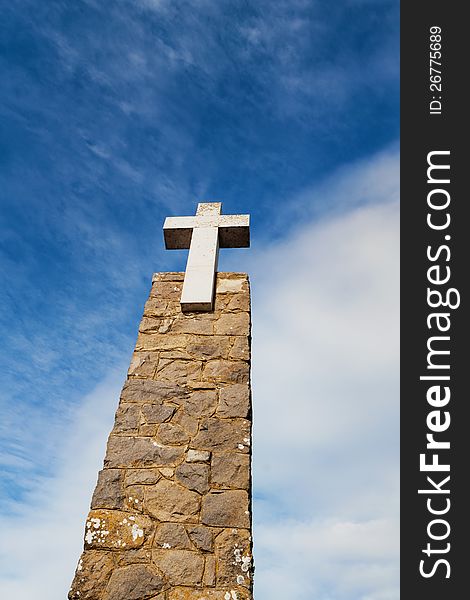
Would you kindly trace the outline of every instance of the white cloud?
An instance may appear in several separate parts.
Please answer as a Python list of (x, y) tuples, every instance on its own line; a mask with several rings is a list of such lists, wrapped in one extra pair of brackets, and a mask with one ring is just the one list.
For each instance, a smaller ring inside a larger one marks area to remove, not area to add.
[[(398, 211), (396, 199), (397, 153), (384, 160), (383, 155), (340, 172), (318, 189), (306, 190), (299, 201), (310, 216), (309, 203), (325, 189), (337, 209), (320, 219), (306, 222), (281, 243), (242, 255), (252, 280), (254, 329), (253, 370), (255, 435), (254, 446), (256, 598), (311, 600), (390, 600), (398, 596), (398, 365)], [(4, 550), (0, 588), (4, 596), (24, 600), (64, 600), (81, 549), (83, 525), (126, 366), (112, 372), (82, 403), (61, 450), (61, 468), (53, 479), (40, 481), (27, 506), (19, 507), (19, 516), (1, 521)], [(240, 254), (233, 254), (234, 270), (240, 270)], [(42, 434), (47, 437), (47, 423)]]
[[(2, 597), (20, 600), (63, 600), (66, 596), (82, 546), (84, 524), (98, 470), (102, 467), (103, 454), (107, 436), (112, 426), (112, 421), (126, 366), (122, 365), (99, 384), (92, 393), (84, 397), (69, 430), (63, 432), (60, 465), (54, 478), (41, 480), (24, 505), (16, 507), (16, 514), (10, 517), (6, 516), (0, 519), (2, 545), (0, 549), (0, 589)], [(48, 436), (47, 423), (43, 423), (42, 436)], [(38, 434), (37, 444), (42, 443)]]
[[(255, 594), (259, 597), (328, 600), (386, 600), (398, 597), (398, 319), (399, 287), (398, 272), (399, 238), (397, 195), (398, 164), (396, 151), (344, 170), (321, 185), (333, 205), (326, 215), (292, 232), (289, 239), (266, 252), (257, 252), (248, 262), (253, 291), (254, 480), (255, 489), (255, 548), (257, 567)], [(313, 189), (302, 194), (306, 214), (321, 190)]]

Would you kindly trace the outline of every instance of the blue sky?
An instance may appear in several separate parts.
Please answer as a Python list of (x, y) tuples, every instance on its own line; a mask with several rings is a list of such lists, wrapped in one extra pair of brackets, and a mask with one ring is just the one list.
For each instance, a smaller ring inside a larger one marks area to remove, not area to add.
[[(165, 216), (193, 214), (198, 200), (223, 201), (224, 212), (252, 214), (252, 249), (223, 252), (220, 269), (249, 271), (253, 285), (255, 424), (255, 546), (257, 597), (308, 600), (390, 600), (397, 595), (397, 547), (393, 543), (397, 511), (397, 277), (398, 101), (398, 5), (397, 1), (225, 0), (48, 1), (14, 0), (5, 7), (0, 28), (0, 124), (1, 273), (0, 361), (2, 406), (0, 453), (1, 522), (13, 554), (0, 571), (0, 587), (18, 598), (63, 599), (80, 549), (83, 522), (153, 272), (184, 269), (186, 253), (164, 251), (161, 227)], [(60, 562), (62, 574), (29, 568), (20, 541), (33, 532), (43, 555)], [(71, 523), (56, 542), (41, 539), (53, 510)], [(286, 395), (298, 406), (289, 418), (282, 414)], [(279, 361), (277, 385), (271, 383), (272, 364)], [(286, 442), (282, 449), (271, 436), (274, 431)], [(306, 546), (297, 561), (296, 549)]]

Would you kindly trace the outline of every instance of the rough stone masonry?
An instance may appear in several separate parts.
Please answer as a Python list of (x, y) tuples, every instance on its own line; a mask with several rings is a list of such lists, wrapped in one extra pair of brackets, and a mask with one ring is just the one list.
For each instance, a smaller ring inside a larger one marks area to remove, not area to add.
[(145, 307), (133, 356), (116, 414), (114, 427), (109, 437), (103, 470), (99, 474), (85, 528), (84, 547), (68, 597), (78, 600), (252, 600), (251, 477), (250, 300), (248, 276), (240, 273), (217, 273), (214, 311), (205, 313), (182, 313), (180, 303), (184, 273), (160, 273), (154, 275), (151, 292)]

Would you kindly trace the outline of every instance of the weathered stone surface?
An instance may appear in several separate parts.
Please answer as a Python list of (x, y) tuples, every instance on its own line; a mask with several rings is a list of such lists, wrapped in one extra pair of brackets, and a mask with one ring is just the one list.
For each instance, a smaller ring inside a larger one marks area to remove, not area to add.
[(174, 588), (169, 591), (168, 600), (248, 600), (252, 599), (249, 591), (237, 586), (227, 587), (220, 589), (209, 588), (193, 589), (185, 587), (178, 587)]
[(249, 360), (251, 355), (250, 352), (250, 346), (248, 338), (244, 336), (240, 336), (234, 338), (232, 346), (229, 352), (228, 358), (236, 360)]
[(133, 549), (125, 548), (122, 550), (116, 551), (113, 553), (116, 566), (120, 567), (125, 566), (136, 564), (151, 564), (151, 548), (147, 546), (148, 547), (144, 547)]
[(163, 550), (152, 550), (152, 557), (155, 564), (172, 585), (200, 586), (204, 569), (204, 557), (200, 553), (184, 550), (161, 549)]
[(189, 441), (190, 437), (183, 427), (177, 424), (171, 423), (164, 423), (159, 426), (157, 434), (157, 439), (163, 444), (176, 445), (180, 445), (185, 444)]
[(172, 420), (172, 422), (180, 425), (192, 436), (196, 434), (198, 430), (199, 426), (199, 422), (198, 418), (188, 415), (184, 408), (180, 408)]
[(212, 528), (201, 525), (195, 526), (187, 526), (187, 530), (189, 537), (192, 542), (198, 549), (209, 552), (213, 550), (213, 535)]
[(216, 487), (225, 487), (249, 490), (250, 480), (250, 456), (239, 452), (228, 452), (226, 453), (213, 455), (211, 467), (211, 483)]
[(174, 321), (172, 328), (172, 332), (179, 333), (201, 335), (207, 335), (209, 336), (213, 334), (213, 318), (211, 314), (196, 316), (190, 316), (182, 315)]
[(245, 453), (249, 452), (249, 445), (247, 445), (250, 438), (250, 422), (244, 419), (226, 419), (210, 418), (201, 423), (199, 432), (193, 440), (191, 445), (198, 449), (211, 451), (220, 450), (237, 450)]
[(203, 578), (202, 585), (207, 586), (214, 586), (216, 581), (216, 563), (215, 556), (211, 555), (205, 556), (205, 565)]
[(188, 344), (187, 349), (189, 353), (195, 357), (207, 359), (223, 358), (227, 358), (230, 350), (230, 336), (194, 336)]
[(159, 471), (156, 469), (127, 469), (124, 480), (124, 486), (145, 485), (151, 485), (157, 483), (161, 476)]
[(153, 544), (155, 548), (172, 549), (194, 549), (183, 525), (178, 523), (161, 523), (158, 527), (155, 536)]
[(168, 314), (168, 301), (154, 296), (150, 296), (146, 303), (144, 307), (144, 315), (148, 317), (156, 317), (163, 316)]
[(185, 385), (190, 381), (198, 381), (201, 376), (202, 363), (198, 361), (186, 360), (171, 360), (163, 359), (159, 361), (157, 372), (155, 376), (158, 380), (172, 381), (180, 385)]
[(211, 453), (207, 451), (203, 451), (190, 449), (187, 452), (186, 460), (188, 463), (207, 462), (211, 459), (210, 458)]
[(129, 402), (161, 404), (164, 401), (180, 401), (186, 397), (187, 393), (185, 389), (173, 383), (167, 382), (142, 379), (131, 379), (126, 382), (123, 388), (121, 395), (122, 401)]
[(230, 311), (244, 311), (249, 312), (250, 308), (250, 299), (248, 294), (235, 294), (230, 296), (229, 302), (227, 304), (226, 309)]
[(121, 402), (116, 413), (114, 427), (113, 429), (114, 433), (118, 433), (137, 432), (142, 419), (139, 405), (134, 403), (125, 403)]
[(157, 424), (165, 422), (171, 418), (175, 411), (175, 407), (163, 404), (144, 404), (141, 409), (144, 418), (147, 423), (152, 424)]
[(200, 380), (202, 366), (202, 362), (186, 360), (166, 360), (160, 359), (158, 366), (156, 376), (160, 380), (167, 380), (182, 385), (186, 384), (189, 381), (195, 381)]
[(174, 468), (160, 468), (159, 470), (162, 476), (166, 478), (166, 479), (170, 479), (173, 478), (174, 472)]
[(125, 505), (129, 510), (142, 512), (144, 509), (144, 487), (141, 485), (135, 485), (126, 487)]
[(250, 405), (250, 393), (248, 383), (242, 383), (240, 384), (235, 384), (224, 387), (219, 391), (219, 401), (217, 409), (217, 416), (225, 418), (234, 417), (246, 418), (247, 417)]
[(148, 537), (152, 529), (152, 523), (149, 518), (136, 513), (132, 514), (126, 512), (114, 510), (91, 510), (86, 521), (85, 538), (85, 548), (98, 549), (111, 549), (136, 548), (142, 546)]
[(179, 300), (181, 295), (182, 285), (182, 281), (178, 281), (174, 280), (162, 281), (153, 281), (151, 290), (150, 295), (156, 297), (160, 299), (172, 299)]
[(152, 379), (155, 373), (158, 361), (158, 353), (154, 352), (134, 352), (128, 371), (128, 377), (134, 377)]
[(250, 332), (250, 322), (249, 313), (245, 312), (241, 312), (237, 313), (232, 313), (222, 314), (215, 323), (214, 328), (214, 334), (219, 335), (248, 336)]
[(140, 352), (145, 351), (171, 350), (180, 349), (185, 349), (186, 346), (189, 340), (188, 336), (184, 334), (174, 335), (169, 335), (157, 333), (139, 333), (136, 345), (136, 351)]
[(103, 592), (108, 582), (114, 567), (113, 553), (109, 552), (92, 550), (87, 550), (81, 555), (68, 596), (69, 600), (101, 600)]
[(209, 416), (213, 414), (217, 407), (217, 392), (214, 390), (197, 390), (199, 391), (192, 392), (185, 401), (185, 410), (189, 415), (194, 417)]
[(142, 600), (153, 597), (164, 588), (165, 583), (161, 575), (150, 564), (149, 566), (138, 564), (124, 567), (114, 570), (102, 600)]
[(217, 586), (232, 585), (238, 585), (251, 588), (252, 570), (252, 559), (250, 534), (249, 530), (237, 529), (226, 529), (216, 538), (215, 545), (215, 554), (218, 566), (217, 571)]
[(203, 524), (212, 526), (223, 527), (246, 528), (250, 528), (249, 507), (249, 501), (247, 492), (242, 490), (231, 490), (220, 492), (212, 492), (202, 497), (202, 508), (201, 519)]
[(123, 471), (120, 469), (105, 469), (99, 472), (97, 485), (92, 498), (91, 507), (93, 509), (97, 508), (112, 509), (122, 509), (124, 504), (123, 477)]
[(152, 276), (152, 286), (157, 282), (161, 281), (184, 282), (184, 272), (161, 272), (159, 273), (154, 273)]
[(215, 360), (210, 360), (205, 366), (203, 372), (203, 380), (212, 381), (219, 383), (247, 383), (249, 380), (249, 366), (247, 362), (241, 361)]
[(250, 337), (249, 287), (246, 275), (233, 273), (218, 273), (215, 311), (208, 313), (181, 313), (180, 297), (183, 274), (156, 274), (140, 327), (138, 339), (108, 445), (104, 469), (100, 474), (86, 528), (85, 550), (69, 598), (75, 600), (252, 600), (249, 558), (251, 554), (250, 525), (250, 446), (251, 410), (249, 384)]
[(186, 462), (176, 468), (175, 475), (178, 481), (187, 488), (198, 492), (202, 494), (206, 492), (210, 489), (209, 482), (209, 467), (207, 464), (197, 463), (190, 463)]
[(160, 351), (159, 356), (160, 359), (168, 359), (173, 360), (177, 359), (186, 360), (193, 360), (194, 356), (186, 350), (169, 350), (167, 351)]
[(148, 317), (144, 316), (141, 321), (139, 328), (139, 332), (146, 333), (152, 332), (155, 333), (166, 333), (169, 329), (170, 324), (171, 326), (172, 319), (167, 319), (160, 317)]
[(154, 486), (145, 490), (145, 499), (146, 507), (150, 515), (162, 521), (171, 522), (197, 522), (200, 505), (200, 496), (195, 492), (188, 490), (179, 484), (165, 479), (162, 479)]
[(243, 290), (244, 280), (240, 278), (241, 279), (232, 279), (222, 278), (224, 279), (218, 277), (216, 284), (216, 290), (217, 294), (231, 293), (234, 294)]
[(117, 436), (111, 435), (109, 439), (105, 461), (105, 466), (109, 468), (153, 466), (171, 466), (176, 464), (181, 458), (184, 452), (184, 448), (172, 446), (163, 446), (159, 444), (151, 438), (129, 437)]
[(146, 437), (155, 437), (157, 432), (157, 428), (158, 428), (157, 424), (143, 424), (139, 426), (138, 434), (139, 436)]

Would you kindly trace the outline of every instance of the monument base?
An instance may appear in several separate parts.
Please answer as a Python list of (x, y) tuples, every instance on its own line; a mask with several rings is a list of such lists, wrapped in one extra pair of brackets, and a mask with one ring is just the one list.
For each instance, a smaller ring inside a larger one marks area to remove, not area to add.
[(252, 600), (251, 475), (250, 305), (248, 275), (237, 273), (217, 273), (214, 311), (202, 313), (182, 312), (180, 302), (184, 273), (160, 273), (154, 275), (150, 295), (145, 307), (134, 352), (109, 439), (103, 469), (100, 473), (86, 522), (84, 549), (68, 596), (70, 600)]

